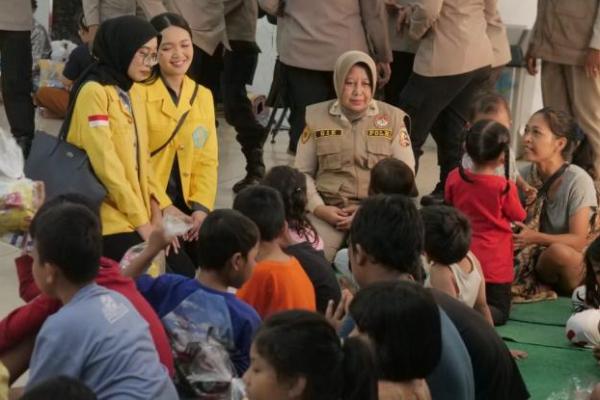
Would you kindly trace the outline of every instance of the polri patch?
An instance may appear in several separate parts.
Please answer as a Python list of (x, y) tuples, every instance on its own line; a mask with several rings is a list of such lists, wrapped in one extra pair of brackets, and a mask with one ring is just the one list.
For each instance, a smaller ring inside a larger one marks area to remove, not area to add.
[(340, 129), (323, 129), (319, 130), (315, 130), (315, 138), (319, 138), (337, 136), (341, 136), (342, 134), (342, 130)]
[(311, 132), (307, 125), (303, 131), (301, 137), (301, 143), (303, 144), (307, 143), (311, 136)]
[(384, 128), (388, 126), (390, 121), (388, 115), (386, 114), (381, 114), (376, 116), (374, 120), (374, 124), (376, 128)]
[(367, 136), (372, 137), (381, 137), (390, 140), (392, 139), (392, 130), (388, 129), (369, 129), (367, 132)]
[(399, 138), (400, 145), (403, 147), (407, 147), (410, 146), (411, 143), (409, 135), (406, 130), (402, 130), (400, 133)]

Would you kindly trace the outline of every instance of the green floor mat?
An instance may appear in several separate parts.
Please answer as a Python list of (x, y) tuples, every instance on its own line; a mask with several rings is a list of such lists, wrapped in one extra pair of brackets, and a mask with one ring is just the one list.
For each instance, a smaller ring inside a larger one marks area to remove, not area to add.
[(600, 368), (589, 350), (577, 349), (564, 349), (518, 343), (507, 342), (508, 347), (525, 351), (529, 354), (527, 359), (518, 361), (517, 363), (533, 400), (568, 400), (572, 398), (572, 390), (577, 382), (584, 386), (600, 381)]
[(544, 301), (534, 303), (522, 304), (514, 304), (511, 310), (510, 320), (548, 325), (561, 326), (565, 326), (567, 320), (571, 314), (571, 298), (561, 297), (556, 300)]
[(574, 348), (567, 339), (565, 335), (565, 329), (563, 326), (543, 325), (517, 321), (509, 321), (508, 324), (495, 328), (501, 337), (514, 342), (546, 346), (568, 348)]

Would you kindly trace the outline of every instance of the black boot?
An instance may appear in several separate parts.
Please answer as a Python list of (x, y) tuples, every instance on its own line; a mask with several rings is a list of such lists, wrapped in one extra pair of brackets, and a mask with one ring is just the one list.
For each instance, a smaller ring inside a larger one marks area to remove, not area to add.
[(244, 178), (233, 185), (233, 189), (234, 193), (238, 193), (245, 188), (260, 183), (265, 174), (265, 166), (263, 158), (263, 149), (254, 149), (247, 152), (243, 152), (246, 158), (247, 163), (246, 168), (247, 173)]
[(432, 192), (428, 195), (422, 196), (420, 203), (422, 206), (441, 205), (444, 203), (444, 188), (442, 183), (438, 181), (438, 183)]

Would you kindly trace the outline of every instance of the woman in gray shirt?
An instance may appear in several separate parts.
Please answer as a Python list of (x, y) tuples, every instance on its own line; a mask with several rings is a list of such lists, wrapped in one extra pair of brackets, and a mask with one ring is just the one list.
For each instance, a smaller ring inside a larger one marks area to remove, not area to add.
[(515, 248), (521, 251), (516, 260), (521, 261), (517, 277), (517, 284), (513, 288), (513, 293), (525, 300), (531, 300), (555, 297), (556, 293), (538, 283), (545, 284), (562, 293), (570, 294), (581, 282), (584, 275), (582, 262), (592, 219), (597, 207), (597, 195), (593, 179), (586, 170), (590, 170), (580, 155), (588, 152), (588, 144), (584, 134), (567, 114), (548, 108), (543, 108), (531, 117), (525, 129), (524, 140), (525, 158), (533, 163), (522, 169), (521, 174), (529, 183), (539, 190), (536, 199), (528, 199), (529, 224), (519, 224), (518, 228), (519, 232), (514, 235)]

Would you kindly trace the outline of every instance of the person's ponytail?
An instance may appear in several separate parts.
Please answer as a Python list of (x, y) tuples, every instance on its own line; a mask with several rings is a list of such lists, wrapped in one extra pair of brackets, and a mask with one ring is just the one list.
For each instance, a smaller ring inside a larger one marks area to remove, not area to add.
[(343, 379), (343, 387), (342, 400), (377, 400), (377, 378), (375, 365), (373, 356), (371, 351), (365, 342), (358, 338), (347, 338), (342, 345), (343, 357), (342, 361)]

